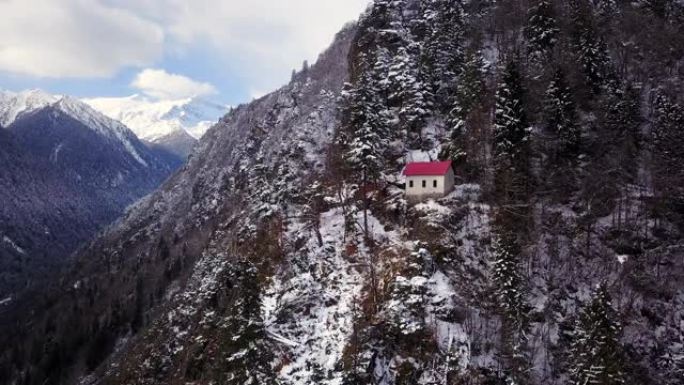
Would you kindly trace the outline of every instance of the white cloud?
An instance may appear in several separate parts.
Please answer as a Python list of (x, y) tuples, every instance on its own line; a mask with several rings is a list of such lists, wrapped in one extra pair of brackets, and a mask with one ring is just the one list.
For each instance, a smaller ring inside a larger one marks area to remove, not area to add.
[(231, 76), (239, 78), (245, 89), (269, 90), (288, 80), (292, 69), (300, 67), (303, 60), (314, 62), (318, 54), (329, 45), (335, 33), (348, 21), (355, 20), (371, 0), (80, 0), (0, 0), (0, 71), (46, 77), (108, 77), (127, 67), (140, 68), (163, 67), (163, 59), (172, 57), (181, 63), (188, 60), (189, 55), (201, 52), (203, 56), (195, 60), (210, 60)]
[(19, 74), (43, 77), (105, 77), (113, 75), (123, 66), (140, 66), (149, 65), (161, 57), (163, 51), (164, 33), (161, 27), (129, 10), (107, 6), (97, 1), (87, 0), (0, 0), (0, 14), (2, 18), (0, 25), (0, 70)]
[(171, 74), (163, 70), (157, 69), (146, 69), (137, 74), (131, 85), (131, 86), (140, 90), (147, 95), (163, 100), (172, 100), (196, 96), (203, 96), (216, 93), (215, 87), (208, 83), (199, 82), (184, 76), (176, 74)]
[(320, 52), (330, 44), (334, 35), (346, 22), (357, 19), (360, 13), (367, 7), (369, 0), (196, 0), (189, 2), (182, 0), (167, 0), (165, 9), (160, 11), (166, 21), (168, 37), (183, 47), (199, 42), (209, 43), (229, 66), (243, 73), (252, 88), (269, 89), (287, 80), (293, 68), (299, 68), (304, 60), (314, 62)]

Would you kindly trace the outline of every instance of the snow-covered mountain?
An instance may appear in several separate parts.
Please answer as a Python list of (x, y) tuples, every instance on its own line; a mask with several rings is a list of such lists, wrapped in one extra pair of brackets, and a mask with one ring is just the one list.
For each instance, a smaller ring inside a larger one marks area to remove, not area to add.
[(160, 156), (159, 151), (148, 147), (123, 124), (104, 115), (81, 101), (68, 96), (52, 95), (39, 90), (20, 92), (0, 92), (0, 160), (0, 239), (5, 239), (0, 244), (0, 296), (18, 289), (58, 266), (68, 254), (104, 226), (121, 215), (125, 207), (158, 186), (180, 162)]
[(118, 142), (142, 165), (147, 166), (147, 164), (133, 144), (135, 135), (119, 121), (113, 119), (99, 112), (87, 104), (69, 96), (50, 94), (38, 89), (18, 92), (0, 91), (0, 126), (7, 127), (13, 124), (16, 120), (47, 107), (52, 107), (68, 115), (103, 136)]
[(35, 89), (17, 93), (13, 92), (0, 90), (0, 127), (7, 127), (20, 116), (25, 113), (29, 113), (36, 110), (55, 103), (59, 101), (62, 96), (49, 94), (41, 90)]
[[(205, 134), (185, 166), (154, 192), (131, 207), (118, 223), (76, 254), (69, 270), (36, 295), (14, 297), (0, 312), (0, 345), (9, 347), (0, 357), (0, 378), (11, 384), (165, 385), (169, 384), (280, 385), (541, 385), (596, 384), (684, 385), (684, 354), (684, 142), (683, 57), (684, 13), (663, 12), (662, 2), (376, 0), (357, 23), (348, 25), (313, 65), (294, 75), (289, 84), (229, 113)], [(415, 203), (405, 200), (402, 171), (408, 159), (423, 159), (430, 153), (455, 162), (459, 185), (447, 197)], [(10, 235), (6, 246), (25, 244)]]
[(106, 115), (122, 122), (132, 129), (140, 139), (151, 142), (156, 142), (165, 137), (178, 131), (184, 131), (197, 140), (221, 117), (229, 111), (229, 107), (221, 104), (211, 102), (197, 97), (175, 100), (154, 101), (140, 95), (133, 95), (128, 97), (114, 98), (102, 98), (84, 99), (85, 102)]

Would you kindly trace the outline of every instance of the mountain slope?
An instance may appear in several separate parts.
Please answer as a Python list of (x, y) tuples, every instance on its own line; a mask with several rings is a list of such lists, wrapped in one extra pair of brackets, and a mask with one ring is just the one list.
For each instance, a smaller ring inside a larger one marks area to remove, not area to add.
[[(8, 240), (0, 246), (3, 269), (0, 293), (10, 293), (59, 266), (68, 254), (120, 214), (126, 206), (151, 191), (171, 172), (171, 168), (140, 142), (131, 131), (121, 124), (103, 116), (84, 104), (68, 97), (60, 97), (32, 92), (17, 95), (10, 103), (12, 112), (6, 115), (9, 126), (1, 130), (4, 139), (3, 152), (2, 182), (0, 186), (1, 214), (0, 235)], [(32, 99), (33, 103), (22, 103)]]
[[(528, 2), (376, 1), (357, 23), (344, 29), (318, 62), (281, 89), (232, 111), (205, 135), (187, 165), (83, 251), (59, 283), (18, 300), (32, 309), (4, 314), (9, 333), (0, 334), (0, 344), (13, 347), (0, 358), (0, 375), (28, 383), (139, 384), (566, 384), (681, 384), (684, 352), (684, 273), (681, 174), (674, 165), (681, 161), (683, 106), (679, 71), (682, 67), (681, 14), (673, 1), (664, 15), (650, 3)], [(408, 159), (452, 159), (460, 182), (447, 198), (412, 204), (403, 199), (402, 169)], [(653, 33), (668, 37), (652, 45)]]

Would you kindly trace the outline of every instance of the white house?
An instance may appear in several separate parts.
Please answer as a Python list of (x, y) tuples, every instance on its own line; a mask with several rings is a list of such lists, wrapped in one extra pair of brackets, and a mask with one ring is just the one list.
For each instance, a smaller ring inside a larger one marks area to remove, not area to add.
[(421, 200), (431, 198), (440, 198), (445, 196), (453, 190), (455, 182), (454, 179), (454, 174), (451, 161), (446, 161), (442, 162), (416, 162), (407, 164), (404, 171), (406, 179), (405, 193), (408, 200)]

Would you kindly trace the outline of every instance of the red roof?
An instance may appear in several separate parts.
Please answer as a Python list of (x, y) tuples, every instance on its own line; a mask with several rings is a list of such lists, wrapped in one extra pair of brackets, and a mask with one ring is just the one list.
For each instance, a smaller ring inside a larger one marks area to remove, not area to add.
[(407, 164), (404, 170), (404, 176), (417, 176), (422, 175), (429, 176), (446, 175), (452, 164), (452, 161), (444, 161), (442, 162), (415, 162)]

